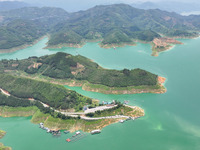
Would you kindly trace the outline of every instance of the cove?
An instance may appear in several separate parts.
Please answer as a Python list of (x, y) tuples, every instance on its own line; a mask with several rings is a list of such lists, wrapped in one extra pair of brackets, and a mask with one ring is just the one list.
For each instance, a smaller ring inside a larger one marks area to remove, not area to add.
[(0, 118), (0, 128), (7, 131), (7, 135), (1, 140), (5, 145), (10, 146), (15, 150), (42, 150), (46, 149), (51, 150), (81, 149), (114, 150), (119, 150), (123, 149), (130, 150), (134, 149), (139, 150), (198, 150), (200, 149), (200, 121), (199, 117), (200, 111), (200, 94), (199, 90), (200, 80), (199, 81), (200, 73), (200, 52), (199, 48), (200, 38), (196, 39), (185, 39), (180, 41), (185, 44), (175, 46), (172, 50), (161, 53), (158, 57), (151, 57), (151, 48), (149, 44), (145, 44), (137, 43), (137, 46), (128, 46), (115, 49), (103, 49), (99, 47), (97, 43), (88, 43), (83, 47), (79, 49), (75, 48), (68, 48), (48, 50), (43, 48), (48, 39), (43, 39), (38, 43), (31, 47), (8, 54), (0, 54), (0, 59), (20, 59), (27, 58), (31, 56), (42, 56), (48, 54), (52, 54), (61, 51), (75, 55), (80, 54), (96, 62), (104, 68), (117, 69), (129, 68), (127, 69), (141, 68), (157, 74), (166, 77), (167, 81), (165, 85), (168, 93), (162, 94), (107, 95), (98, 93), (84, 91), (79, 87), (66, 87), (76, 91), (83, 95), (98, 99), (101, 101), (106, 100), (111, 100), (115, 99), (120, 101), (129, 100), (131, 105), (136, 105), (142, 107), (145, 111), (145, 116), (137, 120), (127, 122), (123, 124), (115, 123), (103, 129), (101, 134), (93, 136), (89, 134), (86, 138), (74, 143), (66, 143), (65, 140), (69, 135), (63, 135), (58, 138), (54, 138), (49, 134), (38, 128), (38, 125), (30, 123), (31, 117)]

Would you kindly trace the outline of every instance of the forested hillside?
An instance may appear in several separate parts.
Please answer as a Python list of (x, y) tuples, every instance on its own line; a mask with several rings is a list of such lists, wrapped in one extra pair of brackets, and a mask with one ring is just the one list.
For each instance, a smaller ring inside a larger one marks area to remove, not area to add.
[[(178, 14), (164, 11), (157, 9), (147, 10), (137, 9), (125, 4), (116, 4), (112, 5), (100, 5), (87, 10), (73, 13), (68, 13), (64, 10), (59, 8), (55, 8), (43, 7), (45, 8), (30, 7), (8, 11), (0, 12), (0, 16), (1, 30), (5, 30), (6, 34), (6, 39), (0, 39), (0, 43), (10, 43), (11, 41), (14, 43), (21, 43), (17, 40), (23, 40), (21, 34), (25, 35), (28, 34), (33, 39), (48, 34), (50, 38), (47, 47), (50, 48), (70, 46), (80, 47), (82, 45), (87, 41), (101, 40), (100, 46), (104, 47), (104, 45), (110, 45), (133, 44), (135, 40), (150, 42), (157, 38), (162, 34), (162, 36), (179, 37), (195, 37), (199, 35), (198, 33), (200, 29), (199, 16), (182, 16)], [(15, 25), (15, 20), (19, 19), (23, 21), (28, 21), (33, 24), (30, 28), (31, 33), (27, 33), (26, 27), (24, 31), (18, 32), (16, 28), (12, 28), (13, 33), (9, 33), (10, 23)], [(12, 44), (6, 48), (4, 44), (0, 44), (0, 49), (15, 47), (19, 44)], [(34, 30), (37, 35), (31, 35)], [(24, 41), (21, 45), (30, 43)], [(39, 34), (37, 34), (37, 30), (41, 30)], [(13, 38), (19, 35), (19, 39)]]
[(157, 84), (157, 75), (151, 73), (141, 69), (137, 69), (131, 70), (125, 69), (120, 71), (114, 70), (103, 69), (97, 64), (82, 56), (74, 56), (64, 53), (59, 52), (59, 53), (47, 56), (39, 57), (32, 57), (27, 59), (21, 60), (4, 60), (0, 61), (0, 71), (6, 72), (6, 70), (15, 71), (22, 71), (27, 73), (31, 75), (35, 74), (39, 74), (45, 76), (57, 79), (68, 79), (85, 80), (93, 84), (98, 84), (105, 85), (111, 87), (120, 87), (135, 86), (139, 86), (144, 85), (153, 86)]
[[(24, 99), (26, 100), (32, 98), (36, 100), (38, 100), (48, 105), (57, 109), (59, 108), (63, 109), (67, 109), (74, 108), (79, 110), (80, 107), (81, 111), (83, 107), (86, 103), (91, 105), (92, 101), (92, 100), (79, 94), (74, 91), (68, 90), (62, 86), (40, 81), (24, 78), (13, 76), (6, 74), (0, 74), (0, 87), (5, 90), (9, 92), (12, 96), (8, 99), (12, 102), (14, 100), (15, 100), (17, 104), (15, 105), (23, 106), (27, 106), (31, 104), (27, 101), (23, 104), (24, 105), (18, 103), (22, 102), (24, 101), (19, 99)], [(3, 103), (3, 101), (0, 102)], [(12, 106), (11, 103), (10, 106)]]

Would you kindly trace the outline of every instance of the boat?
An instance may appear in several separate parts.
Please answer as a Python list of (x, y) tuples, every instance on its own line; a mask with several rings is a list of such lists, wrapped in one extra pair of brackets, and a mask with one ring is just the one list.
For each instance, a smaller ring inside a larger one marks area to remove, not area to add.
[(68, 142), (72, 141), (68, 138), (68, 139), (65, 140)]
[(101, 133), (101, 130), (97, 129), (98, 130), (94, 130), (89, 133), (93, 134), (96, 134)]
[(79, 135), (80, 133), (80, 131), (78, 131), (77, 130), (76, 135)]
[(70, 131), (67, 131), (67, 130), (63, 132), (66, 134), (70, 133)]
[(44, 124), (42, 123), (38, 124), (40, 125), (40, 128), (44, 128)]
[(118, 122), (123, 123), (124, 123), (124, 120), (121, 120)]
[(49, 128), (48, 127), (44, 127), (44, 130), (48, 130)]

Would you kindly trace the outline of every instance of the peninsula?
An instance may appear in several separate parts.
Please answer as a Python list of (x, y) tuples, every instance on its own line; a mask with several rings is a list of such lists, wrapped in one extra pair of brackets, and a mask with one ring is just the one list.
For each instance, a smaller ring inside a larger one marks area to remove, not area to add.
[[(159, 81), (158, 75), (153, 74), (147, 71), (140, 69), (132, 69), (134, 70), (125, 69), (120, 71), (114, 70), (105, 69), (88, 59), (82, 56), (74, 56), (61, 52), (57, 52), (59, 53), (47, 56), (37, 57), (29, 57), (28, 59), (20, 60), (4, 60), (0, 61), (0, 71), (5, 74), (8, 74), (25, 78), (33, 79), (38, 81), (42, 81), (49, 82), (55, 84), (74, 86), (81, 86), (84, 90), (104, 93), (107, 94), (124, 94), (147, 93), (165, 93), (166, 91), (165, 87)], [(9, 79), (8, 77), (4, 78), (5, 76), (0, 79), (1, 83), (1, 88), (5, 87), (8, 83), (5, 82)], [(12, 85), (13, 87), (16, 85)]]
[(163, 38), (155, 38), (152, 43), (153, 47), (152, 45), (153, 49), (152, 47), (152, 56), (157, 56), (160, 54), (158, 53), (166, 50), (168, 50), (173, 47), (173, 45), (179, 44), (183, 44), (183, 43), (171, 38), (161, 37)]
[(131, 106), (115, 101), (108, 104), (110, 105), (104, 104), (99, 104), (99, 102), (95, 100), (91, 104), (87, 105), (80, 109), (76, 111), (75, 107), (70, 107), (67, 109), (56, 108), (56, 106), (50, 108), (50, 100), (46, 104), (38, 100), (32, 99), (32, 100), (24, 98), (20, 98), (13, 95), (8, 96), (0, 92), (1, 99), (0, 100), (0, 116), (5, 117), (23, 116), (27, 117), (28, 116), (32, 116), (31, 122), (38, 124), (41, 122), (43, 122), (45, 126), (52, 130), (57, 130), (66, 129), (71, 132), (78, 131), (76, 130), (81, 130), (85, 132), (90, 132), (95, 129), (101, 129), (111, 124), (123, 119), (124, 120), (136, 119), (136, 118), (144, 116), (144, 110), (136, 106)]

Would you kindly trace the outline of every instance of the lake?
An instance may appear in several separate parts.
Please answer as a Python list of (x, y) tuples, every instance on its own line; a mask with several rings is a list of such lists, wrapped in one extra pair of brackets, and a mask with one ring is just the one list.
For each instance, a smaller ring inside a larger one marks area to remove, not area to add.
[(107, 95), (99, 93), (84, 91), (79, 87), (66, 87), (76, 91), (81, 94), (104, 101), (110, 101), (114, 99), (120, 101), (129, 100), (131, 105), (135, 105), (139, 106), (145, 110), (145, 116), (134, 121), (129, 121), (122, 124), (118, 123), (108, 126), (103, 129), (101, 134), (95, 135), (89, 135), (85, 138), (73, 143), (68, 143), (64, 141), (74, 133), (64, 134), (57, 138), (53, 137), (30, 122), (31, 117), (22, 117), (4, 118), (0, 117), (0, 128), (7, 131), (7, 135), (1, 140), (5, 145), (10, 146), (15, 150), (42, 150), (46, 149), (51, 150), (62, 150), (71, 149), (75, 150), (79, 149), (84, 150), (122, 150), (120, 149), (130, 150), (200, 150), (200, 119), (198, 115), (200, 114), (200, 94), (199, 90), (200, 80), (200, 47), (199, 49), (200, 38), (194, 39), (182, 39), (183, 45), (177, 45), (171, 50), (162, 53), (157, 57), (151, 57), (151, 46), (148, 44), (137, 43), (137, 46), (130, 46), (114, 49), (103, 49), (98, 46), (98, 43), (88, 43), (83, 47), (79, 49), (73, 48), (51, 49), (53, 50), (44, 49), (47, 37), (31, 47), (8, 54), (0, 54), (0, 59), (22, 59), (31, 56), (41, 56), (55, 53), (59, 51), (65, 52), (74, 55), (82, 55), (96, 62), (104, 68), (115, 69), (122, 69), (126, 68), (130, 69), (139, 68), (143, 69), (167, 78), (165, 85), (167, 89), (167, 93), (163, 94), (142, 94), (120, 95)]

